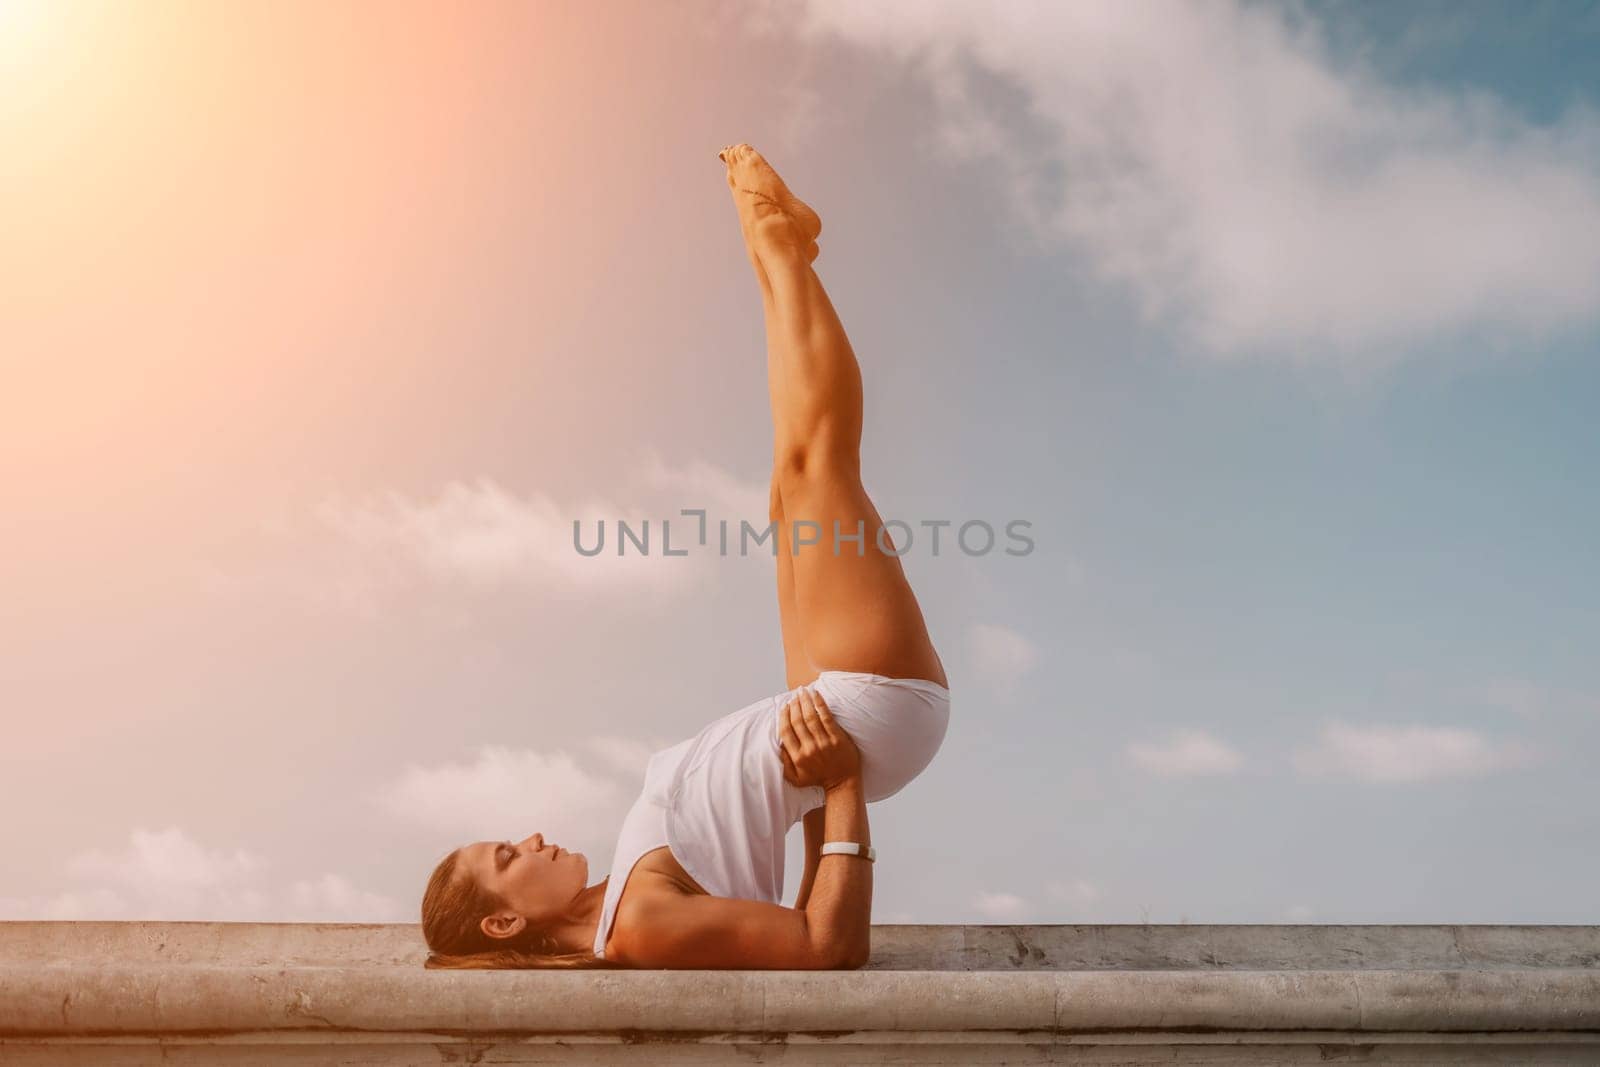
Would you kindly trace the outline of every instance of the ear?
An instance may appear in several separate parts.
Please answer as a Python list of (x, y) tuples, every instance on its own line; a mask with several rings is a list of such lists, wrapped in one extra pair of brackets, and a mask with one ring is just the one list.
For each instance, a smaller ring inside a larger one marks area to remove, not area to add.
[(494, 939), (505, 939), (520, 934), (527, 924), (524, 917), (512, 911), (504, 910), (490, 915), (481, 920), (480, 927), (487, 936)]

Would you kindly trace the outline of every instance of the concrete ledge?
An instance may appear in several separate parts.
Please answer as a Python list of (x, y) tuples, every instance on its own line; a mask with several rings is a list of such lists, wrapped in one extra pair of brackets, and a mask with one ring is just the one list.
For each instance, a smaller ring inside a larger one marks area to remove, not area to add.
[[(1335, 970), (1600, 968), (1600, 926), (1544, 925), (1133, 925), (874, 925), (870, 970)], [(420, 967), (427, 954), (415, 924), (307, 924), (182, 922), (70, 922), (0, 921), (0, 963), (337, 966), (342, 967)]]
[[(436, 1062), (474, 1050), (494, 1049), (493, 1062), (599, 1062), (632, 1057), (644, 1062), (702, 1062), (784, 1058), (784, 1062), (977, 1062), (1008, 1047), (1011, 1062), (1152, 1062), (1294, 1062), (1298, 1055), (1360, 1049), (1366, 1062), (1600, 1062), (1600, 927), (1330, 927), (1248, 926), (876, 927), (872, 969), (855, 972), (673, 971), (429, 972), (416, 927), (127, 923), (0, 923), (0, 1059), (9, 1062), (140, 1062), (136, 1051), (242, 1062)], [(853, 1048), (856, 1059), (832, 1059), (826, 1049)]]
[(1050, 1034), (1165, 1029), (1262, 1031), (1307, 1030), (1378, 1032), (1567, 1031), (1600, 1033), (1600, 973), (1590, 972), (1169, 972), (889, 972), (869, 973), (640, 971), (576, 975), (559, 973), (359, 973), (337, 968), (200, 967), (177, 969), (146, 965), (126, 968), (6, 967), (0, 970), (1, 1036), (315, 1031), (414, 1032), (460, 1035), (631, 1031), (644, 1034), (773, 1033), (856, 1031), (1030, 1031)]

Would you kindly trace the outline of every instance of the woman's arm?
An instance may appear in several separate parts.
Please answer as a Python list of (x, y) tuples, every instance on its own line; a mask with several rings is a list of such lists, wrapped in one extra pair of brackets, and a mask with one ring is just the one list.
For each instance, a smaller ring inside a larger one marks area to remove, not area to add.
[(797, 905), (811, 922), (823, 925), (848, 968), (864, 965), (870, 954), (871, 862), (862, 857), (837, 855), (834, 864), (823, 864), (820, 849), (824, 841), (852, 841), (868, 847), (870, 838), (858, 748), (851, 737), (836, 723), (822, 696), (803, 688), (784, 709), (780, 752), (786, 771), (798, 785), (821, 785), (826, 792), (823, 809), (806, 814), (807, 873)]
[[(870, 955), (871, 862), (860, 856), (832, 854), (820, 858), (804, 905), (792, 909), (762, 902), (695, 895), (664, 894), (640, 902), (629, 923), (630, 933), (620, 947), (622, 960), (640, 967), (699, 968), (852, 969), (864, 965)], [(825, 705), (807, 692), (785, 711), (784, 763), (825, 788), (822, 840), (871, 843), (858, 751), (852, 739), (834, 722)]]
[(824, 840), (824, 829), (825, 807), (819, 807), (808, 812), (803, 816), (804, 836), (804, 868), (794, 907), (798, 909), (804, 909), (809, 899), (820, 858), (820, 848)]
[[(870, 955), (870, 931), (873, 863), (862, 856), (835, 854), (820, 857), (814, 887), (805, 909), (809, 921), (820, 925), (829, 931), (830, 940), (842, 954), (846, 967), (859, 967), (866, 963)], [(858, 842), (864, 849), (871, 844), (863, 787), (858, 773), (829, 789), (824, 807), (825, 841)]]
[[(822, 857), (810, 900), (804, 908), (789, 908), (763, 902), (698, 895), (663, 894), (641, 900), (630, 917), (628, 934), (616, 946), (620, 960), (637, 967), (688, 969), (854, 969), (866, 964), (870, 951), (871, 862), (862, 857), (832, 854)], [(865, 795), (857, 775), (829, 787), (824, 810), (827, 840), (854, 840), (868, 845)]]

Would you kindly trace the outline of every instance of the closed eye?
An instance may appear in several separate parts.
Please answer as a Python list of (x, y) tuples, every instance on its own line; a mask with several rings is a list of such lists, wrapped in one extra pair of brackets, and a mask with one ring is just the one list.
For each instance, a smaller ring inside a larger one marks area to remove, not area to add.
[(508, 865), (512, 856), (512, 846), (508, 843), (504, 843), (497, 847), (495, 857), (497, 870), (502, 870)]

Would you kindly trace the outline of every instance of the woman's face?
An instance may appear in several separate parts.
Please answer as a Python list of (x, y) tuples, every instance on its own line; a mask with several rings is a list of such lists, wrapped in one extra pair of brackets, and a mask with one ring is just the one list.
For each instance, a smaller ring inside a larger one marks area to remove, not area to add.
[(483, 920), (484, 931), (493, 937), (508, 937), (519, 933), (528, 923), (537, 926), (561, 915), (588, 883), (588, 859), (581, 853), (569, 852), (545, 841), (542, 835), (537, 833), (522, 841), (480, 842), (463, 847), (459, 862), (478, 883), (505, 902), (505, 909)]

